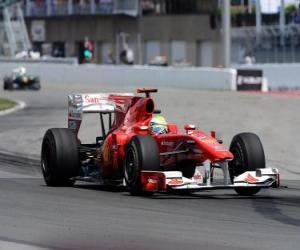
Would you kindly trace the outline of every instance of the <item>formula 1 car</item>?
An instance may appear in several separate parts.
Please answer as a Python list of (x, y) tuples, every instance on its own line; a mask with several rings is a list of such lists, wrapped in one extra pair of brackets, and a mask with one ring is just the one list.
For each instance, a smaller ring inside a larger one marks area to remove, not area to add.
[(26, 70), (22, 67), (21, 69), (15, 69), (10, 76), (5, 76), (4, 78), (4, 82), (3, 89), (5, 90), (24, 89), (38, 90), (41, 88), (40, 81), (39, 77), (34, 76), (26, 74)]
[[(155, 113), (160, 113), (155, 108), (154, 100), (150, 96), (150, 92), (157, 92), (157, 89), (137, 89), (138, 94), (143, 92), (146, 96), (138, 96), (130, 93), (74, 94), (68, 96), (68, 128), (54, 128), (47, 130), (43, 138), (41, 154), (41, 167), (45, 182), (49, 186), (66, 186), (73, 185), (75, 181), (82, 181), (93, 182), (106, 185), (126, 185), (132, 195), (146, 195), (158, 192), (171, 192), (176, 191), (193, 192), (212, 189), (234, 189), (239, 195), (254, 195), (262, 188), (279, 187), (279, 170), (274, 168), (265, 168), (265, 157), (263, 147), (258, 136), (252, 133), (242, 133), (233, 137), (229, 150), (224, 147), (221, 140), (216, 139), (215, 132), (207, 134), (190, 124), (184, 126), (185, 132), (180, 134), (176, 124), (167, 124), (168, 130), (165, 134), (154, 134), (149, 132), (150, 122)], [(101, 129), (101, 136), (96, 137), (96, 142), (92, 144), (82, 144), (78, 137), (78, 133), (84, 113), (98, 113), (100, 117)], [(217, 179), (214, 175), (214, 169), (219, 169), (221, 178)]]

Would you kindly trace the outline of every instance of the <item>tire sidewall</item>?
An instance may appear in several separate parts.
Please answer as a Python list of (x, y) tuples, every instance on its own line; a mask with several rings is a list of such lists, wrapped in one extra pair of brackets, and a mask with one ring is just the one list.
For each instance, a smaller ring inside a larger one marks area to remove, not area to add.
[(10, 79), (6, 79), (5, 78), (4, 83), (3, 89), (6, 90), (12, 90), (13, 88), (13, 83)]
[[(233, 161), (229, 162), (229, 170), (230, 178), (233, 184), (234, 177), (242, 174), (247, 171), (254, 171), (259, 168), (265, 168), (265, 157), (263, 147), (259, 138), (256, 134), (250, 133), (242, 133), (235, 136), (232, 141), (230, 147), (230, 151), (233, 153), (234, 157)], [(241, 195), (251, 195), (256, 194), (261, 189), (257, 187), (242, 187), (240, 188), (235, 188), (236, 192)], [(237, 165), (235, 159), (239, 157), (241, 164)]]
[(35, 90), (40, 90), (41, 86), (40, 83), (36, 82), (34, 82), (30, 85), (30, 89)]
[[(126, 185), (131, 189), (132, 187), (141, 185), (140, 183), (141, 159), (140, 155), (140, 151), (137, 146), (135, 140), (132, 140), (126, 150), (126, 157), (124, 167), (124, 174)], [(127, 155), (131, 150), (136, 157), (135, 160), (138, 165), (138, 167), (134, 169), (134, 176), (131, 175), (128, 170), (128, 166), (126, 166), (127, 160)]]
[(41, 166), (44, 179), (47, 185), (52, 186), (60, 186), (71, 185), (75, 182), (69, 179), (78, 175), (79, 171), (79, 158), (78, 154), (76, 138), (72, 131), (62, 128), (55, 129), (49, 129), (45, 134), (42, 145), (41, 160)]
[(230, 151), (234, 154), (235, 152), (239, 152), (238, 153), (244, 164), (244, 165), (243, 169), (240, 169), (230, 168), (230, 176), (232, 183), (234, 178), (235, 177), (247, 171), (248, 171), (248, 166), (247, 161), (248, 163), (247, 155), (245, 152), (245, 146), (238, 136), (235, 136), (233, 140), (230, 147)]
[[(56, 145), (54, 139), (54, 137), (50, 130), (48, 130), (45, 135), (43, 140), (41, 157), (42, 171), (45, 181), (48, 185), (51, 185), (51, 181), (52, 179), (56, 178), (57, 172), (56, 174), (57, 165), (55, 160), (56, 158)], [(46, 158), (51, 158), (49, 159), (44, 159)]]
[[(128, 143), (125, 148), (125, 153), (124, 166), (123, 166), (125, 182), (131, 194), (135, 195), (139, 195), (144, 194), (141, 181), (141, 170), (159, 170), (160, 166), (159, 156), (159, 152), (158, 147), (154, 139), (149, 135), (137, 135), (132, 137), (132, 138)], [(134, 176), (130, 177), (127, 171), (128, 166), (126, 166), (128, 154), (131, 150), (134, 151), (136, 158), (135, 160), (138, 165), (135, 169)]]
[(182, 172), (182, 175), (187, 178), (192, 178), (194, 175), (196, 167), (196, 162), (191, 160), (185, 160), (181, 162), (177, 165), (177, 170)]
[(242, 133), (235, 136), (232, 141), (230, 147), (230, 151), (233, 153), (234, 157), (236, 156), (236, 152), (237, 150), (243, 164), (240, 165), (240, 169), (234, 169), (235, 158), (230, 162), (229, 161), (230, 176), (233, 182), (234, 177), (243, 173), (247, 171), (254, 171), (259, 168), (265, 168), (265, 157), (263, 147), (259, 138), (256, 134), (250, 133)]

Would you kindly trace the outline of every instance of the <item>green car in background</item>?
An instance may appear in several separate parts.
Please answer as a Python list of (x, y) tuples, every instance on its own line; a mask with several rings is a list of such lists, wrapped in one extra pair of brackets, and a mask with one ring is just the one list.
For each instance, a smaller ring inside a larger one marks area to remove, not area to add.
[(30, 75), (26, 73), (26, 68), (24, 67), (18, 67), (11, 72), (13, 73), (9, 76), (5, 76), (4, 78), (4, 82), (3, 89), (6, 90), (25, 89), (36, 90), (40, 90), (41, 86), (39, 77)]

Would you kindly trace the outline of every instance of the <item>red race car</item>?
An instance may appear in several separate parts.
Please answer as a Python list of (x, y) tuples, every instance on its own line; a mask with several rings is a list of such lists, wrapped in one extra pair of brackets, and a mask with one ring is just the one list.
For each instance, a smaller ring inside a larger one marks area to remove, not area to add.
[[(212, 189), (234, 189), (240, 195), (252, 195), (256, 193), (262, 188), (279, 187), (279, 173), (277, 169), (271, 168), (265, 168), (265, 159), (263, 147), (258, 136), (252, 133), (242, 133), (234, 136), (229, 149), (224, 148), (221, 140), (215, 139), (215, 131), (208, 134), (198, 129), (193, 125), (184, 125), (184, 133), (179, 132), (176, 124), (167, 123), (155, 108), (155, 103), (150, 96), (150, 92), (157, 92), (157, 89), (138, 89), (137, 92), (146, 96), (139, 96), (129, 93), (74, 94), (68, 96), (68, 128), (54, 128), (47, 130), (43, 139), (41, 154), (41, 166), (45, 182), (50, 186), (60, 186), (73, 185), (75, 181), (82, 181), (93, 182), (106, 185), (126, 185), (131, 194), (136, 195), (150, 194), (156, 192), (181, 191), (196, 191)], [(92, 144), (82, 144), (78, 137), (78, 133), (84, 113), (96, 113), (100, 115), (101, 136), (96, 137), (96, 142)], [(214, 175), (215, 169), (220, 169), (219, 179)]]

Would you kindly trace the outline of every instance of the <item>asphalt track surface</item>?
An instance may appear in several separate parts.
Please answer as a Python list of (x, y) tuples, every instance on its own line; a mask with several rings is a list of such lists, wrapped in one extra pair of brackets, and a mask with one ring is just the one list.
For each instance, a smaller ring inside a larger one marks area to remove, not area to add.
[[(66, 127), (67, 94), (77, 92), (134, 91), (131, 87), (92, 85), (58, 85), (44, 84), (41, 92), (27, 92), (23, 91), (7, 92), (0, 91), (0, 96), (26, 101), (27, 106), (24, 110), (0, 117), (0, 249), (163, 249), (300, 249), (300, 153), (299, 149), (300, 137), (299, 130), (300, 121), (299, 110), (300, 98), (296, 96), (277, 96), (216, 91), (199, 91), (184, 89), (161, 89), (156, 96), (159, 107), (169, 122), (178, 122), (181, 128), (187, 122), (195, 124), (205, 131), (216, 130), (228, 146), (233, 135), (240, 132), (251, 131), (259, 135), (264, 145), (268, 165), (278, 167), (282, 174), (282, 188), (278, 190), (264, 190), (254, 197), (240, 197), (231, 190), (208, 191), (189, 195), (156, 195), (152, 197), (132, 197), (122, 188), (107, 188), (79, 183), (71, 188), (51, 188), (45, 186), (39, 168), (39, 156), (42, 137), (48, 127)], [(90, 117), (81, 136), (92, 141), (97, 131), (94, 121)]]

